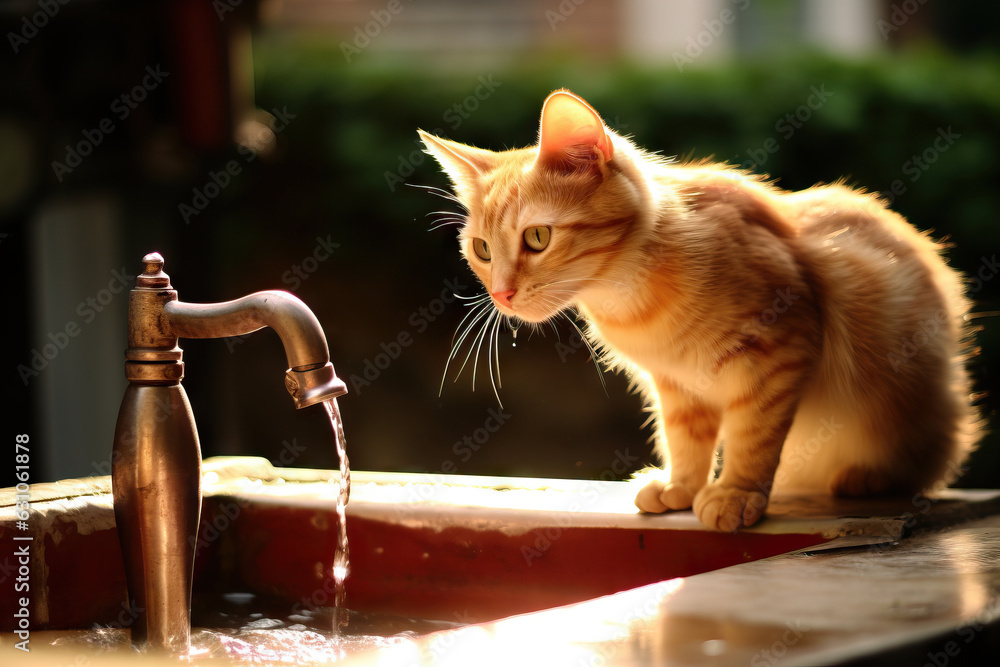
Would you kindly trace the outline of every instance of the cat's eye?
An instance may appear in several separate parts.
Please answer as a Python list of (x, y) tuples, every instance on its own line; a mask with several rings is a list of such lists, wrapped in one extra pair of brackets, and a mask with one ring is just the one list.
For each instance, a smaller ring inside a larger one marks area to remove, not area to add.
[(472, 243), (473, 249), (477, 257), (486, 262), (489, 262), (491, 258), (491, 254), (489, 246), (485, 240), (480, 238), (473, 238)]
[(536, 226), (526, 229), (523, 235), (524, 240), (529, 249), (539, 252), (545, 249), (549, 242), (551, 233), (549, 226)]

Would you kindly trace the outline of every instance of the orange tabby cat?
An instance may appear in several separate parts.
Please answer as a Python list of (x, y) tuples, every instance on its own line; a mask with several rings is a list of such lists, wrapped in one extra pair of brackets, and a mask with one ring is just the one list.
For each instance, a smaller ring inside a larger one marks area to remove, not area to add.
[[(426, 148), (446, 170), (467, 213), (460, 234), (462, 252), (502, 315), (537, 324), (573, 307), (588, 321), (586, 335), (608, 365), (630, 373), (647, 398), (656, 423), (656, 449), (666, 468), (638, 491), (635, 504), (647, 513), (692, 508), (704, 525), (729, 531), (758, 522), (774, 487), (851, 496), (923, 491), (953, 479), (979, 433), (963, 359), (968, 333), (962, 279), (941, 260), (939, 246), (874, 197), (836, 183), (791, 193), (725, 165), (702, 162), (677, 164), (648, 153), (608, 129), (588, 103), (566, 91), (556, 91), (543, 104), (538, 146), (503, 152), (484, 151), (420, 132)], [(725, 443), (721, 472), (711, 480), (719, 443)]]

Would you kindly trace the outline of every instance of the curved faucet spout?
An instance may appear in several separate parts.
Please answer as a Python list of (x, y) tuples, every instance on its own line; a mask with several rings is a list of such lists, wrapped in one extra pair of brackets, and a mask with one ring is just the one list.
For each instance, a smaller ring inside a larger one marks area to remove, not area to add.
[(346, 385), (336, 376), (330, 359), (326, 338), (318, 320), (304, 302), (288, 292), (276, 291), (262, 291), (232, 301), (210, 304), (200, 304), (171, 301), (164, 304), (164, 312), (170, 335), (180, 338), (220, 338), (246, 334), (267, 327), (274, 329), (283, 343), (289, 367), (286, 373), (285, 385), (298, 409), (303, 408), (347, 393)]
[(179, 338), (222, 338), (247, 334), (265, 327), (273, 328), (283, 343), (289, 367), (296, 370), (308, 370), (330, 362), (328, 346), (320, 323), (305, 303), (290, 293), (272, 290), (259, 292), (231, 301), (207, 304), (172, 301), (165, 304), (164, 309), (171, 334)]

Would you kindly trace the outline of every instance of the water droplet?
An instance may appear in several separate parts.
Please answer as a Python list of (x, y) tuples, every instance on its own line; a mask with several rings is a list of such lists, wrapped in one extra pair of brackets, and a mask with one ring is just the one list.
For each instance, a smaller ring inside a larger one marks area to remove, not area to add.
[(512, 331), (512, 336), (513, 340), (512, 343), (512, 347), (516, 347), (516, 341), (518, 329), (517, 327), (513, 327), (511, 331)]

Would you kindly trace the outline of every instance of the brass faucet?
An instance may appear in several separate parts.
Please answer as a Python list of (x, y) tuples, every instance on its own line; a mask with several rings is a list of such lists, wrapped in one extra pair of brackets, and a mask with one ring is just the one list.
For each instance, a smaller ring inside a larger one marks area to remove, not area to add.
[(181, 302), (163, 269), (163, 257), (156, 252), (143, 257), (144, 268), (128, 298), (128, 339), (125, 366), (128, 383), (119, 412), (114, 441), (112, 478), (115, 516), (125, 566), (129, 599), (136, 617), (131, 629), (132, 643), (180, 653), (189, 648), (191, 595), (194, 559), (201, 508), (201, 451), (191, 407), (181, 383), (183, 376), (182, 350), (178, 346), (178, 338), (213, 338), (243, 335), (270, 325), (280, 336), (289, 362), (284, 382), (297, 408), (303, 408), (347, 393), (346, 385), (334, 373), (325, 336), (317, 318), (301, 300), (286, 291), (263, 291), (224, 303), (198, 304)]

